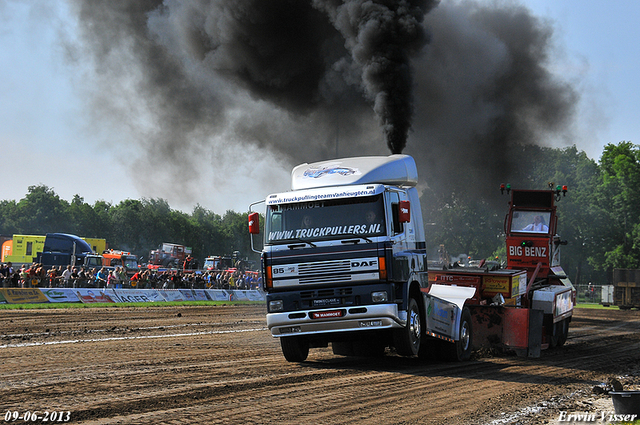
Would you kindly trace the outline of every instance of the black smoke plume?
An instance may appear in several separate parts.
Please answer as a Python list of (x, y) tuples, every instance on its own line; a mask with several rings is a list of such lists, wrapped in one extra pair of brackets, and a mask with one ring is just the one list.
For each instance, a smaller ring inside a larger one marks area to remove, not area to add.
[(133, 143), (147, 154), (132, 163), (144, 178), (173, 176), (152, 195), (194, 203), (198, 199), (195, 187), (205, 185), (203, 169), (214, 169), (215, 189), (236, 184), (229, 176), (258, 165), (265, 158), (280, 159), (284, 166), (341, 156), (380, 154), (406, 152), (417, 158), (421, 179), (437, 192), (462, 187), (472, 188), (480, 181), (484, 187), (507, 179), (514, 166), (510, 161), (510, 151), (524, 144), (562, 142), (567, 138), (578, 95), (573, 87), (548, 70), (555, 47), (552, 24), (533, 16), (527, 8), (511, 2), (482, 3), (472, 0), (436, 3), (432, 0), (395, 1), (281, 0), (106, 1), (76, 0), (73, 9), (77, 13), (81, 43), (72, 49), (76, 62), (91, 66), (87, 85), (97, 121), (107, 121), (129, 129), (130, 138), (122, 143)]
[(392, 153), (401, 153), (405, 146), (413, 115), (413, 74), (410, 59), (429, 41), (422, 23), (425, 13), (433, 6), (433, 2), (421, 1), (383, 1), (353, 0), (349, 1), (315, 0), (314, 5), (327, 13), (334, 26), (344, 38), (346, 46), (353, 60), (361, 70), (362, 81), (366, 97), (374, 103), (374, 109), (385, 134), (388, 146)]

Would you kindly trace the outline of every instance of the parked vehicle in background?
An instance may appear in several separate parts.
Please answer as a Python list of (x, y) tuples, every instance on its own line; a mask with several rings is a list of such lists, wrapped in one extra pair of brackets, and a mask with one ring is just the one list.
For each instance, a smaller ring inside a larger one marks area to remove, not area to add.
[(208, 271), (213, 270), (225, 270), (234, 267), (234, 263), (232, 258), (228, 256), (210, 256), (205, 259), (203, 266), (203, 269)]
[(139, 267), (138, 258), (134, 255), (129, 252), (120, 250), (108, 249), (110, 250), (106, 250), (102, 253), (103, 261), (103, 265), (113, 268), (118, 266), (123, 267), (126, 271), (129, 277), (133, 276), (135, 273), (139, 271)]
[(640, 269), (614, 269), (613, 278), (613, 284), (614, 288), (613, 297), (613, 305), (625, 310), (633, 308), (640, 308)]
[[(44, 252), (46, 235), (27, 235), (15, 234), (12, 238), (6, 241), (2, 245), (2, 254), (1, 261), (6, 263), (10, 262), (15, 265), (30, 265), (37, 260), (38, 253)], [(82, 238), (90, 247), (92, 251), (96, 253), (101, 252), (106, 248), (106, 240), (97, 238)]]
[(60, 233), (47, 233), (45, 239), (42, 252), (37, 253), (36, 262), (42, 264), (45, 269), (49, 269), (53, 266), (66, 266), (92, 268), (100, 268), (103, 264), (103, 257), (95, 253), (90, 245), (83, 239), (75, 235)]
[(192, 247), (187, 247), (183, 245), (172, 243), (162, 243), (158, 248), (158, 249), (150, 251), (149, 260), (149, 264), (150, 268), (166, 267), (167, 268), (184, 268), (184, 263), (187, 257), (191, 255), (192, 251)]
[(234, 251), (231, 256), (210, 256), (206, 258), (203, 266), (203, 270), (219, 270), (238, 269), (242, 271), (255, 270), (255, 262), (241, 257), (240, 251)]

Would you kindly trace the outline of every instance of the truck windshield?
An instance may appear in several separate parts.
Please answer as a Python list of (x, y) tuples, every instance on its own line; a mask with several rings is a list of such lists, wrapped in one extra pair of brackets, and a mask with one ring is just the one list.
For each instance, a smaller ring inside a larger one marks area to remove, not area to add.
[(103, 263), (102, 262), (102, 257), (92, 256), (87, 256), (86, 259), (86, 265), (87, 267), (96, 268), (102, 267)]
[(130, 257), (124, 257), (123, 259), (124, 267), (128, 269), (137, 269), (138, 267), (137, 259), (134, 255)]
[(386, 231), (383, 198), (381, 194), (375, 196), (367, 197), (318, 201), (273, 205), (267, 207), (266, 230), (266, 243), (270, 244), (289, 243), (296, 240), (321, 240), (354, 237), (369, 237), (385, 235)]
[(532, 211), (514, 211), (511, 224), (511, 232), (549, 233), (549, 226), (550, 212)]

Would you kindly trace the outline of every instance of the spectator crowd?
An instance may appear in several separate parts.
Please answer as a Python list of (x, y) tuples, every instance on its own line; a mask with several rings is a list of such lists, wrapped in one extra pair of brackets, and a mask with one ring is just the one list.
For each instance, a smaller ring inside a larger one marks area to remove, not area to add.
[(236, 269), (199, 271), (187, 270), (164, 270), (142, 269), (131, 275), (122, 267), (85, 269), (84, 267), (60, 266), (54, 266), (47, 270), (40, 264), (34, 263), (29, 267), (25, 265), (17, 269), (10, 263), (0, 264), (0, 287), (29, 288), (41, 287), (52, 288), (58, 287), (67, 288), (125, 288), (148, 289), (234, 289), (241, 290), (260, 289), (262, 285), (262, 278), (258, 272), (250, 271), (243, 271)]

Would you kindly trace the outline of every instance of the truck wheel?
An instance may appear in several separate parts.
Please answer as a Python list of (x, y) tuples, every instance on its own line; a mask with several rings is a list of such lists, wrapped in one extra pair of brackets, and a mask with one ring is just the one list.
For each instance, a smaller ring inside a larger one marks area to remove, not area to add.
[(460, 323), (460, 329), (459, 331), (460, 339), (455, 342), (455, 360), (460, 361), (469, 360), (472, 350), (472, 328), (471, 315), (469, 309), (465, 307), (462, 312)]
[(409, 305), (407, 311), (407, 321), (406, 326), (402, 329), (396, 329), (394, 333), (394, 345), (398, 354), (405, 356), (415, 356), (419, 353), (422, 335), (422, 328), (420, 311), (416, 300), (413, 297), (409, 299)]
[(471, 315), (469, 309), (465, 307), (462, 312), (460, 321), (459, 340), (453, 343), (443, 341), (439, 341), (438, 356), (442, 361), (464, 361), (469, 359), (471, 354), (472, 340)]
[(309, 344), (307, 340), (303, 338), (297, 337), (281, 337), (280, 339), (282, 351), (284, 356), (287, 361), (292, 362), (301, 362), (305, 361), (308, 355), (309, 351)]

